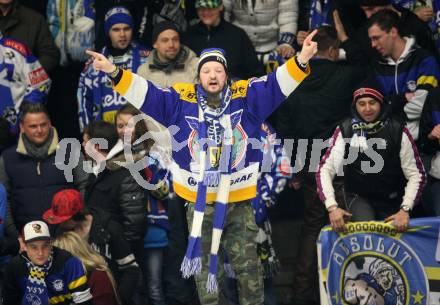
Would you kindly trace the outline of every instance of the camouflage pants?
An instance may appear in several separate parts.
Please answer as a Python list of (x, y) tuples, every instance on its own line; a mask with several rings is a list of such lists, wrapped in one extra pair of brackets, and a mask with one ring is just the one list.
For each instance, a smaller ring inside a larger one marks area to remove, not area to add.
[[(263, 277), (261, 263), (256, 250), (256, 238), (258, 231), (250, 201), (245, 201), (239, 203), (229, 204), (224, 228), (221, 240), (221, 249), (225, 250), (236, 276), (239, 299), (240, 305), (263, 305)], [(224, 294), (222, 290), (224, 275), (223, 260), (224, 262), (224, 255), (222, 250), (219, 251), (218, 270), (217, 278), (220, 293), (214, 294), (209, 294), (206, 289), (206, 285), (209, 269), (209, 256), (211, 244), (211, 237), (214, 218), (214, 205), (207, 205), (204, 216), (202, 231), (202, 248), (203, 252), (202, 261), (202, 270), (201, 274), (195, 277), (199, 297), (202, 305), (216, 305), (220, 303), (220, 298), (224, 301)], [(193, 217), (194, 208), (194, 204), (189, 204), (187, 212), (188, 224), (190, 231)]]

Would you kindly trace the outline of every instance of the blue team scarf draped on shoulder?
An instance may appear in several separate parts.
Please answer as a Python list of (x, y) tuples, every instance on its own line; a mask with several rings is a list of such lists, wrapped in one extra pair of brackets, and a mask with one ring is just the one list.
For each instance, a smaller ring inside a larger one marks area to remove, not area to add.
[[(202, 264), (201, 259), (202, 255), (201, 238), (203, 219), (206, 206), (206, 201), (207, 187), (218, 187), (215, 205), (215, 210), (210, 255), (209, 273), (206, 288), (209, 293), (214, 293), (218, 291), (218, 286), (216, 278), (219, 246), (226, 216), (230, 185), (231, 163), (231, 156), (233, 141), (232, 128), (230, 114), (230, 103), (232, 94), (228, 85), (222, 92), (221, 103), (220, 107), (213, 109), (208, 106), (207, 101), (206, 93), (199, 84), (197, 87), (197, 97), (199, 109), (198, 131), (201, 148), (199, 160), (199, 169), (198, 186), (193, 219), (187, 250), (181, 266), (183, 277), (187, 278), (201, 273)], [(219, 162), (215, 164), (208, 158), (220, 150)]]

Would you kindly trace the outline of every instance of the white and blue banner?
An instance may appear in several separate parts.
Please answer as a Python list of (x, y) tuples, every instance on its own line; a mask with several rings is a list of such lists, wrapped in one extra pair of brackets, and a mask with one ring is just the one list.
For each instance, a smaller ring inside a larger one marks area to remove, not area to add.
[(318, 240), (318, 254), (321, 302), (322, 305), (431, 305), (440, 305), (440, 249), (439, 240), (440, 218), (422, 218), (410, 220), (409, 229), (403, 233), (398, 233), (391, 224), (380, 222), (356, 222), (347, 224), (348, 233), (336, 233), (329, 227), (323, 228)]

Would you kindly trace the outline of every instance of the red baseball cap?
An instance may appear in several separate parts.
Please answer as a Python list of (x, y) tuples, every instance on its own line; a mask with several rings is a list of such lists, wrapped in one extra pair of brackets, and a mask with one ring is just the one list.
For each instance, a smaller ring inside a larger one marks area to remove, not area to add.
[(82, 210), (84, 209), (84, 203), (81, 197), (80, 192), (74, 189), (65, 189), (56, 193), (53, 198), (51, 208), (43, 214), (43, 219), (50, 224), (58, 224), (66, 221)]

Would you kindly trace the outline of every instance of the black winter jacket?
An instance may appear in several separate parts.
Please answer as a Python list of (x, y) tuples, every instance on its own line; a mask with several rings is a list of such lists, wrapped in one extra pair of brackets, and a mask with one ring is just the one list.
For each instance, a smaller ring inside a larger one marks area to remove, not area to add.
[[(307, 139), (309, 143), (307, 150), (307, 160), (309, 159), (312, 147), (312, 139), (320, 139), (325, 140), (330, 138), (335, 128), (350, 112), (353, 92), (358, 84), (366, 77), (366, 69), (356, 66), (346, 65), (340, 62), (335, 62), (325, 59), (311, 59), (310, 64), (313, 73), (300, 84), (293, 94), (286, 99), (276, 113), (277, 122), (276, 129), (282, 139), (294, 139), (294, 150), (298, 139)], [(295, 152), (292, 156), (296, 156)]]
[(222, 19), (218, 26), (209, 29), (201, 22), (189, 28), (184, 38), (185, 45), (191, 48), (199, 57), (202, 50), (206, 48), (221, 48), (226, 52), (226, 56), (229, 74), (233, 77), (241, 79), (247, 79), (256, 76), (260, 76), (264, 74), (263, 68), (258, 60), (252, 43), (244, 30)]
[(147, 191), (139, 185), (131, 174), (129, 170), (115, 163), (115, 161), (120, 161), (125, 162), (124, 154), (121, 152), (114, 157), (108, 160), (105, 169), (96, 176), (91, 174), (86, 190), (85, 201), (87, 206), (100, 208), (110, 213), (113, 220), (121, 224), (124, 229), (124, 237), (130, 242), (142, 239), (146, 233), (147, 225)]

